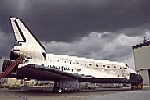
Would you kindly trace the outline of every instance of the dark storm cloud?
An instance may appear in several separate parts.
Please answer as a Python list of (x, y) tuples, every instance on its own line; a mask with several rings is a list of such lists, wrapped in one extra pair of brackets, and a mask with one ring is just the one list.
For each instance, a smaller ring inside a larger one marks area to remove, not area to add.
[(19, 0), (1, 0), (0, 3), (0, 29), (5, 32), (11, 32), (9, 31), (13, 32), (12, 31), (9, 19), (10, 16), (17, 16), (19, 11), (18, 7), (18, 3), (16, 2)]
[[(114, 40), (114, 39), (118, 38), (119, 34), (118, 36), (118, 33), (112, 32), (103, 32), (105, 33), (101, 33), (101, 39), (102, 37), (103, 41), (108, 42), (113, 42)], [(121, 35), (121, 32), (120, 33)]]
[(145, 27), (147, 28), (143, 27), (144, 26), (146, 26), (144, 25), (142, 27), (136, 28), (125, 28), (119, 31), (119, 33), (124, 33), (126, 36), (131, 37), (139, 36), (140, 37), (146, 35), (146, 33), (150, 28), (150, 27)]
[(15, 44), (15, 38), (14, 40), (13, 35), (12, 36), (8, 34), (12, 34), (14, 33), (7, 33), (1, 32), (1, 29), (0, 31), (0, 55), (5, 56), (9, 56), (10, 50), (12, 49), (14, 42)]
[[(8, 19), (10, 15), (15, 16), (22, 18), (27, 25), (31, 30), (40, 40), (59, 41), (73, 41), (80, 38), (81, 37), (87, 36), (90, 32), (113, 32), (117, 33), (120, 30), (124, 28), (135, 28), (150, 22), (150, 5), (149, 7), (150, 1), (148, 0), (98, 0), (86, 0), (82, 1), (76, 0), (77, 1), (69, 0), (62, 0), (64, 1), (56, 0), (57, 1), (51, 0), (37, 0), (33, 1), (21, 0), (5, 0), (0, 3), (0, 22), (1, 22), (0, 26), (4, 32), (8, 32), (12, 31), (10, 26), (9, 23), (10, 23)], [(126, 33), (126, 35), (135, 34), (131, 36), (134, 36), (139, 34), (132, 32), (128, 32), (130, 33)]]
[[(132, 52), (131, 47), (133, 43), (131, 42), (130, 43), (132, 44), (128, 44), (129, 40), (130, 41), (127, 37), (120, 36), (116, 39), (115, 40), (113, 36), (109, 36), (109, 38), (104, 38), (103, 39), (104, 35), (102, 35), (98, 37), (98, 34), (100, 34), (100, 33), (91, 33), (88, 37), (83, 37), (81, 41), (72, 43), (57, 42), (53, 42), (45, 43), (43, 41), (44, 46), (47, 47), (47, 52), (48, 52), (60, 55), (60, 54), (75, 55), (81, 57), (86, 57), (90, 59), (90, 58), (97, 59), (103, 59), (116, 60), (120, 60), (127, 55), (131, 55)], [(105, 33), (101, 33), (101, 34), (103, 34)]]
[(132, 46), (116, 46), (114, 50), (112, 51), (103, 51), (103, 59), (107, 59), (116, 61), (117, 59), (117, 61), (122, 60), (128, 56), (132, 54), (131, 47)]

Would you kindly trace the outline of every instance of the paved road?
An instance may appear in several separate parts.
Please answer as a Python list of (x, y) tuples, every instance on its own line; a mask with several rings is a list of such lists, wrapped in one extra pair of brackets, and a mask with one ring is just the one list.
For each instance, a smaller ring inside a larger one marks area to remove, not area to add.
[(96, 96), (86, 99), (89, 100), (150, 100), (150, 96), (149, 98), (150, 94), (150, 89), (145, 89), (141, 91), (140, 90), (136, 91), (129, 91), (123, 92), (119, 92), (112, 94), (101, 96)]
[[(85, 90), (87, 91), (77, 92), (68, 92), (61, 94), (49, 92), (37, 91), (28, 91), (12, 90), (2, 90), (1, 88), (0, 93), (0, 100), (88, 100), (86, 99), (91, 100), (97, 100), (99, 99), (95, 97), (109, 97), (109, 95), (120, 93), (124, 93), (125, 91), (128, 92), (135, 92), (137, 91), (132, 91), (128, 88), (123, 88), (125, 89), (116, 89), (110, 90), (102, 89), (94, 91), (94, 90), (89, 91)], [(149, 91), (150, 89), (150, 87), (146, 87), (142, 90), (139, 91)]]

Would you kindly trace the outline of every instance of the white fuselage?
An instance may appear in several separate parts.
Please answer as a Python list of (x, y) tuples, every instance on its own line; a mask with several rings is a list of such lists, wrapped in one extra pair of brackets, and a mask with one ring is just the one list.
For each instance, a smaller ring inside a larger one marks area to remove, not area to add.
[[(97, 60), (81, 58), (73, 56), (63, 55), (59, 55), (47, 54), (47, 58), (46, 60), (36, 59), (28, 59), (28, 61), (23, 64), (18, 65), (20, 66), (20, 67), (25, 65), (30, 64), (45, 65), (42, 67), (49, 68), (53, 68), (54, 65), (55, 67), (55, 68), (61, 71), (74, 74), (84, 74), (85, 76), (99, 78), (125, 78), (129, 79), (130, 72), (131, 69), (127, 67), (124, 63), (120, 63), (112, 61), (104, 60)], [(133, 71), (132, 69), (132, 73), (135, 73), (134, 69)], [(30, 54), (32, 54), (31, 52)]]

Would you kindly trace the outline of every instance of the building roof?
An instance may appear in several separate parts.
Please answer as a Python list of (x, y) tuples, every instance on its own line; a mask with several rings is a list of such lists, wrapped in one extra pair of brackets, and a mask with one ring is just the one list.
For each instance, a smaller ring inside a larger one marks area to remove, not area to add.
[(136, 49), (140, 48), (144, 46), (150, 46), (150, 41), (146, 39), (145, 40), (145, 36), (143, 42), (134, 46), (132, 46), (133, 50)]

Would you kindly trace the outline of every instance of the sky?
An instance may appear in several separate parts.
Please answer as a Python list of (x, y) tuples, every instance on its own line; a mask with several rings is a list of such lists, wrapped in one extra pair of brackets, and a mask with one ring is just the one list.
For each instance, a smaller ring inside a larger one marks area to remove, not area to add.
[(14, 34), (10, 22), (9, 17), (12, 16), (22, 19), (30, 29), (33, 34), (40, 40), (45, 47), (48, 53), (59, 54), (64, 54), (71, 55), (93, 59), (98, 59), (116, 61), (127, 63), (131, 68), (134, 68), (134, 62), (132, 46), (138, 44), (142, 42), (144, 36), (150, 37), (150, 30), (149, 32), (150, 26), (150, 0), (29, 0), (2, 0), (0, 4), (0, 54), (5, 58), (9, 58), (9, 53), (11, 49), (15, 42)]

